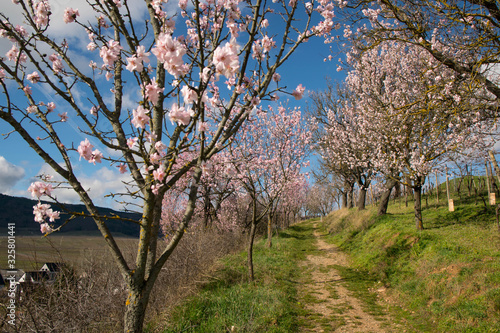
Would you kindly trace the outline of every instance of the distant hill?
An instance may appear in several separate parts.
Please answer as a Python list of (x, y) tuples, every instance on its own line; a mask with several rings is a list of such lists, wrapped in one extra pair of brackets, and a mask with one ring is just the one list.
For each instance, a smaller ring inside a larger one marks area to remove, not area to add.
[[(37, 203), (37, 201), (21, 197), (16, 197), (0, 194), (0, 235), (6, 235), (8, 223), (16, 223), (16, 235), (41, 235), (39, 224), (34, 221), (33, 208)], [(91, 235), (100, 233), (95, 223), (92, 218), (77, 217), (71, 221), (61, 229), (60, 233), (70, 233), (74, 235)], [(139, 237), (139, 226), (131, 222), (127, 222), (111, 220), (107, 222), (108, 227), (113, 234), (117, 236), (128, 236)], [(115, 214), (120, 216), (137, 220), (141, 219), (141, 214), (120, 212), (107, 208), (97, 207), (101, 215), (110, 215)], [(68, 209), (72, 211), (82, 212), (86, 212), (85, 206), (81, 204), (77, 205), (67, 204)], [(56, 227), (65, 221), (70, 215), (61, 212), (61, 218), (54, 224)], [(56, 206), (53, 210), (58, 210)]]

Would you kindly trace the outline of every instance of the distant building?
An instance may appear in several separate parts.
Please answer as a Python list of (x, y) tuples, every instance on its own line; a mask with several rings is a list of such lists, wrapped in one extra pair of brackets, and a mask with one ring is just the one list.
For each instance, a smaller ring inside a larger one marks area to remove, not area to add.
[(52, 281), (51, 280), (50, 273), (46, 271), (40, 271), (31, 271), (25, 272), (25, 274), (19, 279), (18, 283), (24, 283), (39, 284)]
[(5, 284), (10, 283), (9, 281), (10, 281), (13, 276), (15, 283), (18, 283), (20, 278), (24, 275), (25, 271), (21, 269), (8, 270), (6, 269), (0, 269), (0, 275)]
[(62, 272), (61, 271), (65, 266), (65, 264), (63, 263), (54, 263), (48, 262), (50, 263), (45, 263), (40, 270), (48, 273), (51, 281), (52, 280), (55, 279), (58, 273)]

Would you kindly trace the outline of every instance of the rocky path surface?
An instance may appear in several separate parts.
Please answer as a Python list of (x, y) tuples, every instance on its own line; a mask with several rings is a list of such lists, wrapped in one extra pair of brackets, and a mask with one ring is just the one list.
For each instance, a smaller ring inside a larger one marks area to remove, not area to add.
[(299, 293), (302, 304), (304, 304), (308, 314), (304, 319), (304, 328), (300, 331), (305, 332), (361, 332), (365, 333), (403, 332), (403, 330), (394, 329), (387, 315), (376, 317), (368, 312), (363, 301), (353, 296), (353, 293), (346, 288), (346, 284), (335, 267), (340, 266), (348, 267), (348, 257), (334, 245), (326, 243), (322, 238), (315, 225), (314, 234), (316, 238), (317, 254), (309, 255), (302, 264), (305, 270), (302, 280), (302, 286)]

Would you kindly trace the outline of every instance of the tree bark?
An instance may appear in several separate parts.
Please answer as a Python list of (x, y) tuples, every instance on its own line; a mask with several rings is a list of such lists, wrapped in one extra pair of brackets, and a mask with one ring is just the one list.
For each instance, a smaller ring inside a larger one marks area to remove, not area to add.
[(267, 225), (267, 233), (268, 235), (267, 244), (266, 244), (268, 248), (271, 248), (272, 246), (272, 215), (270, 211), (270, 209), (267, 214), (268, 218)]
[(414, 191), (414, 203), (415, 221), (417, 230), (424, 230), (422, 216), (421, 199), (422, 183), (421, 185), (422, 180), (420, 176), (418, 176), (414, 183), (414, 186), (412, 187)]
[(254, 276), (253, 255), (253, 246), (255, 237), (256, 229), (257, 222), (256, 203), (254, 200), (252, 206), (252, 220), (249, 238), (247, 258), (247, 262), (249, 278), (250, 281), (254, 281)]
[(493, 164), (498, 182), (500, 183), (500, 169), (497, 162), (493, 151), (491, 149), (488, 153), (492, 164)]
[(141, 284), (138, 288), (134, 288), (129, 290), (129, 294), (127, 298), (126, 303), (124, 319), (124, 333), (139, 333), (143, 332), (143, 328), (145, 316), (150, 294), (150, 290), (145, 290), (145, 284)]
[(347, 200), (348, 202), (347, 195), (347, 191), (343, 191), (341, 194), (341, 208), (347, 208), (348, 206)]
[(387, 214), (387, 210), (390, 199), (390, 197), (392, 190), (396, 185), (398, 182), (394, 179), (390, 178), (389, 177), (384, 185), (384, 191), (382, 192), (381, 199), (380, 203), (378, 207), (378, 214), (379, 216)]
[(354, 207), (354, 189), (353, 191), (354, 185), (352, 184), (348, 184), (350, 185), (346, 188), (347, 202), (347, 208), (350, 209)]
[(366, 205), (366, 196), (367, 188), (366, 188), (363, 186), (361, 186), (359, 191), (358, 198), (356, 206), (358, 207), (358, 210), (364, 210)]

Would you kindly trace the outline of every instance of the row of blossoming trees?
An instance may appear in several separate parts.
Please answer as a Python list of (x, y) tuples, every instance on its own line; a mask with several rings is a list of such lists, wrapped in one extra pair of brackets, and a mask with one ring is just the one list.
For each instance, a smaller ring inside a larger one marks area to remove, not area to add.
[[(233, 205), (248, 205), (253, 212), (252, 229), (265, 215), (270, 222), (276, 213), (290, 211), (304, 188), (304, 177), (298, 172), (304, 164), (309, 139), (300, 122), (300, 111), (278, 106), (276, 100), (285, 97), (301, 98), (305, 89), (300, 83), (294, 91), (280, 83), (279, 69), (305, 41), (316, 36), (331, 42), (335, 4), (327, 0), (304, 2), (295, 0), (217, 1), (181, 0), (172, 4), (162, 0), (129, 1), (125, 0), (91, 0), (77, 5), (87, 7), (59, 9), (59, 3), (46, 0), (13, 0), (17, 12), (1, 13), (0, 36), (12, 46), (0, 60), (0, 81), (3, 91), (0, 109), (0, 119), (11, 127), (15, 139), (20, 138), (52, 168), (58, 185), (49, 182), (48, 176), (30, 187), (33, 196), (56, 203), (35, 205), (35, 217), (44, 233), (51, 233), (76, 215), (92, 216), (106, 242), (128, 290), (123, 326), (125, 332), (141, 332), (150, 293), (159, 273), (193, 219), (204, 224), (219, 223), (219, 227), (227, 227), (239, 218), (232, 209)], [(129, 210), (140, 210), (142, 218), (136, 221), (115, 216), (100, 216), (92, 190), (83, 186), (78, 171), (86, 162), (107, 164), (126, 176), (122, 193), (109, 193)], [(110, 218), (140, 225), (140, 236), (135, 262), (128, 262), (106, 224)], [(64, 205), (58, 202), (57, 193), (68, 188), (77, 193), (88, 212), (64, 212), (71, 218), (62, 220)], [(163, 232), (169, 235), (166, 243), (159, 241)], [(70, 26), (68, 38), (60, 31)]]
[(463, 1), (459, 2), (431, 1), (382, 0), (383, 1), (350, 1), (345, 13), (349, 23), (344, 26), (344, 36), (349, 45), (341, 69), (347, 70), (347, 79), (337, 87), (330, 83), (326, 91), (315, 93), (312, 114), (317, 123), (316, 138), (318, 151), (322, 157), (322, 167), (335, 175), (344, 194), (345, 207), (352, 206), (352, 192), (355, 184), (359, 186), (358, 207), (363, 210), (366, 190), (376, 175), (380, 186), (385, 181), (379, 213), (385, 214), (391, 188), (399, 182), (414, 190), (415, 202), (415, 219), (417, 229), (422, 229), (421, 193), (426, 177), (433, 169), (458, 155), (484, 158), (495, 142), (496, 121), (498, 110), (499, 91), (497, 74), (500, 11), (497, 3), (478, 1)]

